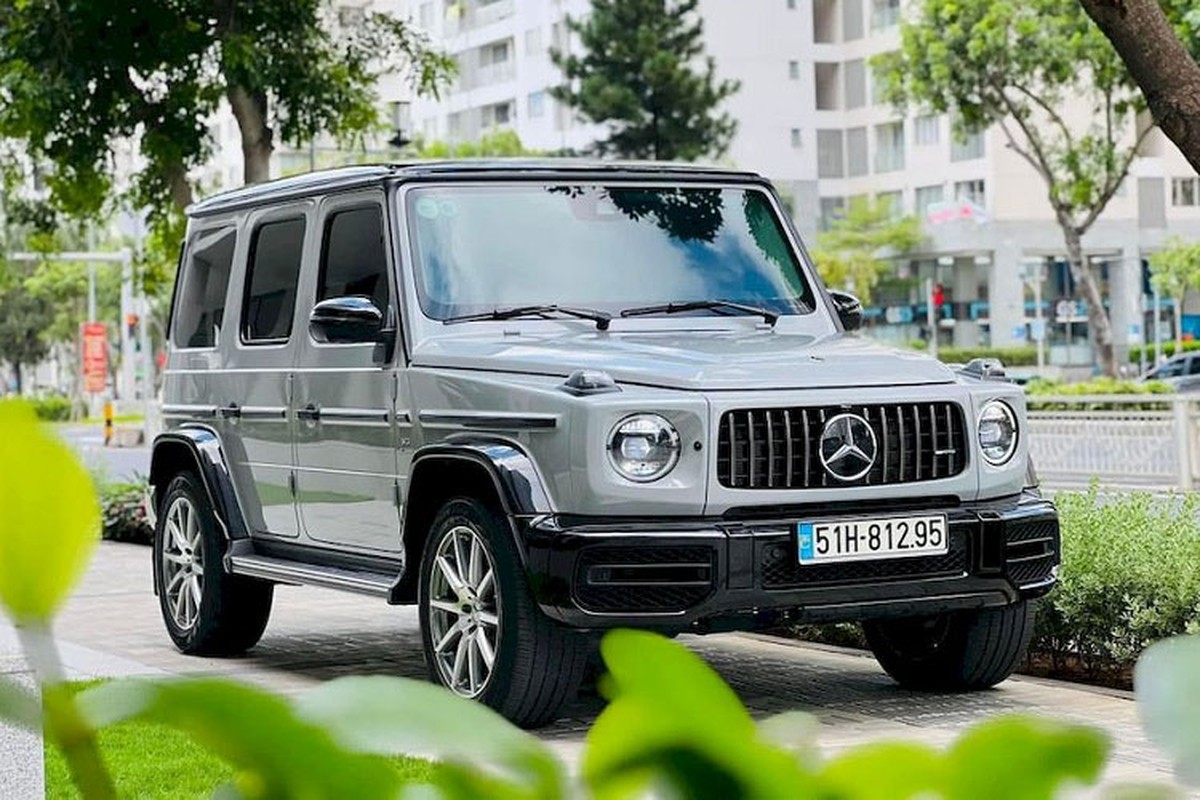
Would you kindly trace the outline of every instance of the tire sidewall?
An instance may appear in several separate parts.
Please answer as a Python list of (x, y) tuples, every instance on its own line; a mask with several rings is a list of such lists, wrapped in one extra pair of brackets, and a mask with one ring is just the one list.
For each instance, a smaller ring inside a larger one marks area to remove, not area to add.
[(441, 686), (446, 686), (436, 662), (430, 620), (429, 588), (439, 545), (449, 530), (461, 526), (470, 527), (480, 537), (492, 560), (498, 599), (499, 622), (494, 665), (485, 688), (475, 699), (498, 710), (507, 692), (506, 684), (513, 671), (516, 657), (515, 643), (519, 635), (519, 617), (523, 610), (522, 605), (529, 603), (527, 586), (523, 578), (522, 569), (509, 532), (498, 517), (479, 501), (469, 498), (457, 498), (448, 502), (435, 518), (421, 559), (418, 590), (418, 603), (422, 643), (431, 680)]

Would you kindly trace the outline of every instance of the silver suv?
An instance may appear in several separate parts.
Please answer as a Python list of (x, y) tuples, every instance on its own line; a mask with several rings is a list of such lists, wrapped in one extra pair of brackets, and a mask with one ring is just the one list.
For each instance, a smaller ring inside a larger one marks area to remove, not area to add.
[(891, 351), (852, 334), (863, 314), (855, 298), (823, 288), (769, 182), (754, 174), (677, 166), (518, 162), (437, 163), (339, 169), (232, 191), (193, 206), (174, 298), (164, 408), (169, 429), (155, 441), (151, 479), (156, 499), (155, 582), (167, 631), (187, 654), (229, 654), (252, 648), (266, 627), (275, 583), (332, 587), (417, 606), (431, 679), (528, 727), (550, 720), (578, 686), (601, 630), (621, 625), (693, 633), (773, 627), (794, 622), (860, 620), (882, 667), (904, 686), (944, 690), (979, 689), (1003, 680), (1018, 663), (1031, 631), (1033, 600), (1054, 586), (1059, 556), (1057, 513), (1039, 494), (1027, 457), (1024, 396), (994, 364), (974, 363), (956, 371), (922, 355)]

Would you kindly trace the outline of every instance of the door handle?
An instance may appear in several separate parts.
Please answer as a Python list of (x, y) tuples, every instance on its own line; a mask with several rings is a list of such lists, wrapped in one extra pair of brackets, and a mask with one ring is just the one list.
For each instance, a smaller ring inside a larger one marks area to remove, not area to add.
[(230, 403), (229, 405), (217, 408), (216, 415), (219, 417), (227, 419), (235, 419), (241, 417), (241, 408), (235, 403)]
[(297, 410), (296, 413), (297, 418), (301, 420), (314, 422), (319, 420), (320, 416), (320, 409), (314, 404), (311, 403), (306, 406)]

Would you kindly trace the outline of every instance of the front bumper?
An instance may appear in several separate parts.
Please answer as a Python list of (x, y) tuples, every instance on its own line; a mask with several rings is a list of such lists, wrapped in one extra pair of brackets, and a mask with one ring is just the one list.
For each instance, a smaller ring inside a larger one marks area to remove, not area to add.
[[(632, 626), (676, 630), (730, 630), (767, 626), (786, 621), (825, 622), (919, 615), (1008, 605), (1047, 593), (1055, 584), (1060, 556), (1059, 524), (1054, 505), (1031, 491), (1010, 498), (957, 505), (915, 502), (876, 508), (832, 506), (799, 508), (765, 518), (605, 519), (550, 516), (522, 521), (529, 580), (543, 612), (571, 626), (594, 628)], [(900, 513), (942, 512), (948, 517), (950, 550), (945, 555), (819, 565), (799, 565), (796, 552), (795, 524), (798, 520)]]

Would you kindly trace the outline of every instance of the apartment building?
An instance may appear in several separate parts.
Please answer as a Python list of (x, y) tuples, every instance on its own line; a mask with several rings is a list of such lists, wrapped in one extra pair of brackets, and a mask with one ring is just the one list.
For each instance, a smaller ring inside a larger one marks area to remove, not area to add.
[[(895, 259), (895, 273), (883, 282), (867, 311), (871, 334), (894, 341), (926, 340), (935, 332), (941, 345), (1010, 347), (1031, 344), (1042, 335), (1048, 365), (1091, 364), (1086, 317), (1063, 258), (1064, 246), (1040, 177), (1008, 147), (998, 127), (958, 142), (945, 115), (899, 114), (881, 101), (870, 59), (899, 46), (899, 23), (909, 0), (701, 0), (706, 52), (715, 58), (719, 77), (739, 80), (742, 88), (726, 105), (739, 122), (738, 134), (722, 162), (767, 174), (786, 198), (802, 233), (810, 238), (855, 197), (874, 197), (922, 219), (927, 239), (917, 252)], [(402, 138), (472, 142), (491, 129), (513, 128), (527, 147), (550, 151), (582, 150), (605, 131), (578, 119), (548, 94), (562, 79), (548, 52), (577, 48), (565, 19), (588, 14), (587, 0), (345, 0), (332, 6), (340, 24), (366, 9), (385, 10), (409, 18), (458, 61), (459, 78), (440, 98), (415, 98), (401, 76), (387, 76), (378, 90)], [(1119, 347), (1155, 337), (1145, 259), (1171, 235), (1200, 236), (1200, 180), (1166, 138), (1154, 131), (1146, 141), (1128, 179), (1083, 243), (1099, 274)], [(279, 150), (279, 172), (287, 173), (374, 154), (340, 154), (333, 142), (319, 141), (305, 148)], [(240, 175), (240, 152), (223, 146), (214, 162), (228, 180)], [(926, 284), (939, 286), (934, 331), (926, 323)], [(1185, 328), (1200, 336), (1200, 303), (1183, 318)], [(1171, 302), (1164, 297), (1161, 336), (1170, 339)], [(381, 141), (375, 154), (384, 159), (396, 153)]]

